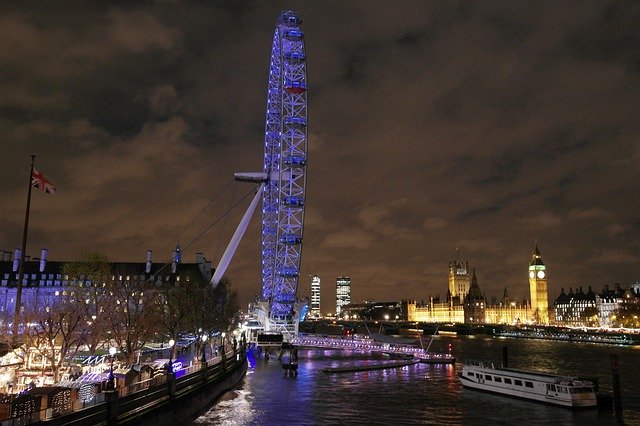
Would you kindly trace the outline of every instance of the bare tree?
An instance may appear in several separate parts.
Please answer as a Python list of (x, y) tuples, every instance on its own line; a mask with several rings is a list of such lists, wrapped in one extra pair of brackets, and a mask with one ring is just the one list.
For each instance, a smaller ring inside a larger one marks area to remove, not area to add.
[[(197, 280), (190, 275), (184, 276), (179, 285), (171, 286), (164, 286), (158, 290), (158, 296), (156, 299), (159, 322), (161, 330), (164, 334), (168, 335), (170, 339), (174, 339), (182, 333), (189, 331), (189, 323), (190, 319), (193, 315), (194, 305), (199, 295)], [(176, 346), (174, 345), (172, 349), (171, 359), (176, 359)]]
[[(216, 288), (212, 288), (208, 282), (201, 278), (193, 280), (194, 285), (190, 291), (192, 298), (191, 302), (193, 307), (190, 318), (191, 330), (199, 335), (227, 331), (233, 319), (238, 312), (237, 293), (231, 290), (230, 282), (226, 279), (221, 280)], [(204, 346), (202, 341), (198, 339), (197, 346), (197, 351), (199, 354)]]
[(0, 316), (0, 357), (6, 355), (12, 348), (12, 336), (10, 332), (11, 328), (10, 321), (7, 320), (6, 316), (2, 315), (4, 316)]
[(146, 291), (143, 285), (138, 283), (130, 283), (119, 285), (114, 285), (110, 291), (108, 311), (109, 315), (105, 316), (108, 327), (108, 331), (117, 344), (127, 364), (133, 364), (137, 353), (160, 329), (158, 318), (157, 304), (156, 300), (157, 294), (152, 288)]
[(33, 348), (46, 360), (46, 364), (50, 365), (55, 381), (60, 380), (59, 373), (67, 358), (75, 356), (83, 340), (83, 314), (74, 300), (66, 295), (60, 295), (63, 297), (45, 297), (43, 306), (39, 310), (29, 312), (30, 321), (25, 336), (28, 342), (27, 347)]
[(98, 348), (106, 341), (107, 324), (106, 317), (107, 313), (106, 308), (109, 304), (109, 300), (111, 296), (112, 278), (111, 265), (106, 256), (96, 252), (82, 252), (78, 260), (63, 264), (62, 271), (72, 284), (69, 288), (77, 304), (83, 315), (85, 334), (83, 342), (87, 347), (91, 355), (95, 355)]

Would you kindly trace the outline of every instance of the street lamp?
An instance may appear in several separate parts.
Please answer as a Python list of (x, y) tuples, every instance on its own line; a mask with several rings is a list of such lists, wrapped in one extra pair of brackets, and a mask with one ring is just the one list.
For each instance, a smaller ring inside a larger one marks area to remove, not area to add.
[(111, 390), (115, 389), (115, 384), (113, 370), (113, 364), (115, 355), (117, 350), (116, 347), (111, 347), (109, 348), (110, 360), (110, 372), (109, 376), (108, 385), (109, 390)]
[(205, 356), (206, 350), (206, 346), (205, 344), (208, 338), (208, 335), (204, 334), (203, 334), (201, 338), (202, 340), (202, 359), (201, 359), (203, 363), (206, 362), (206, 354)]
[(175, 343), (175, 341), (174, 339), (170, 339), (168, 343), (170, 352), (169, 354), (169, 358), (168, 371), (171, 372), (173, 371), (172, 362), (173, 347)]

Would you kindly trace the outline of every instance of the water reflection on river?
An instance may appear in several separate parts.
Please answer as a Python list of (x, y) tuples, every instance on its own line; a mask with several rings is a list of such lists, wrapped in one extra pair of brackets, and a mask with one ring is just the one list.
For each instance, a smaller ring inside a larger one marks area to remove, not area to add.
[(464, 359), (502, 360), (502, 346), (508, 346), (510, 366), (588, 377), (599, 377), (601, 391), (611, 392), (610, 354), (618, 354), (622, 373), (624, 424), (640, 424), (640, 348), (582, 343), (519, 339), (472, 337), (437, 337), (430, 349), (445, 352), (450, 344), (458, 362), (452, 366), (419, 364), (395, 369), (333, 374), (321, 372), (321, 368), (384, 361), (384, 356), (372, 356), (356, 352), (312, 349), (299, 351), (299, 375), (295, 378), (285, 378), (277, 358), (254, 360), (240, 388), (226, 394), (210, 411), (198, 419), (195, 424), (275, 425), (280, 424), (312, 425), (359, 424), (426, 424), (447, 425), (470, 424), (478, 425), (537, 424), (571, 425), (616, 424), (614, 412), (596, 410), (576, 411), (463, 389), (456, 376)]

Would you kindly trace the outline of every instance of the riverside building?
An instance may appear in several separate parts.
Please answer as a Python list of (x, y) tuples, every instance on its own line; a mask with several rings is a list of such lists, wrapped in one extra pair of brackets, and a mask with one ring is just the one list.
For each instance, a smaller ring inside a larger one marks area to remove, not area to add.
[[(441, 301), (437, 298), (430, 297), (428, 303), (419, 305), (414, 301), (407, 301), (406, 316), (408, 321), (446, 323), (465, 323), (518, 324), (531, 323), (548, 324), (548, 305), (546, 269), (536, 243), (529, 266), (529, 278), (530, 290), (536, 297), (536, 311), (532, 310), (532, 305), (526, 300), (519, 302), (510, 299), (506, 288), (500, 301), (487, 305), (487, 299), (480, 288), (474, 269), (471, 277), (469, 273), (469, 261), (460, 259), (459, 252), (456, 259), (449, 262), (449, 269), (448, 288), (446, 301)], [(531, 277), (531, 270), (535, 271), (535, 276)]]
[(311, 302), (310, 311), (311, 317), (317, 318), (321, 316), (320, 305), (320, 291), (321, 281), (319, 276), (313, 274), (311, 281)]
[[(188, 275), (197, 274), (207, 281), (211, 280), (212, 272), (211, 262), (207, 260), (202, 253), (196, 253), (195, 263), (183, 263), (179, 245), (174, 251), (170, 262), (156, 263), (152, 261), (152, 250), (147, 250), (146, 261), (142, 262), (109, 262), (111, 269), (111, 280), (116, 285), (144, 284), (148, 286), (164, 286), (179, 285), (181, 279)], [(69, 262), (48, 261), (48, 250), (42, 249), (40, 258), (25, 256), (24, 272), (22, 285), (21, 300), (22, 309), (28, 306), (36, 309), (40, 303), (53, 300), (61, 295), (66, 287), (73, 286), (96, 286), (98, 283), (92, 283), (90, 277), (70, 277), (63, 274), (63, 266)], [(11, 317), (15, 310), (19, 265), (22, 259), (21, 251), (17, 249), (13, 252), (3, 250), (3, 256), (0, 262), (0, 314)]]
[(350, 304), (351, 300), (350, 295), (350, 290), (351, 282), (350, 278), (341, 275), (337, 278), (336, 283), (336, 316), (340, 317), (341, 311), (343, 306)]

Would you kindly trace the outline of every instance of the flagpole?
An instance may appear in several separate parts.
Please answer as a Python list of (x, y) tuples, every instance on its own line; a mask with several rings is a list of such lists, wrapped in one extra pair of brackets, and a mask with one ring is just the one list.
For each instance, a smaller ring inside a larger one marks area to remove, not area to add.
[(12, 326), (12, 337), (14, 344), (17, 343), (19, 318), (21, 309), (21, 300), (22, 286), (24, 274), (24, 269), (26, 254), (28, 227), (30, 208), (30, 204), (32, 188), (32, 183), (35, 155), (31, 155), (31, 160), (29, 177), (28, 192), (26, 207), (21, 253), (21, 257), (19, 265), (18, 278), (16, 293), (15, 309), (14, 318)]

